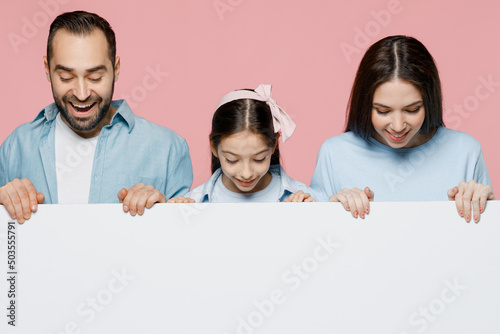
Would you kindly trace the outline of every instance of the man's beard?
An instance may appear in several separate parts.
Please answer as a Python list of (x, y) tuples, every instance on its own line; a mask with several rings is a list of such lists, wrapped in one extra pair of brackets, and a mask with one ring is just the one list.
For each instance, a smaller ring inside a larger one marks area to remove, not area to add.
[[(114, 81), (112, 85), (111, 93), (103, 99), (103, 98), (94, 94), (94, 93), (85, 100), (81, 101), (72, 94), (70, 93), (65, 95), (60, 99), (53, 93), (55, 103), (62, 117), (64, 118), (71, 128), (77, 131), (89, 131), (95, 128), (106, 116), (110, 108), (112, 95), (114, 90)], [(92, 108), (98, 107), (98, 111), (88, 117), (82, 118), (74, 116), (73, 112), (68, 109), (68, 102), (79, 105), (98, 104)]]

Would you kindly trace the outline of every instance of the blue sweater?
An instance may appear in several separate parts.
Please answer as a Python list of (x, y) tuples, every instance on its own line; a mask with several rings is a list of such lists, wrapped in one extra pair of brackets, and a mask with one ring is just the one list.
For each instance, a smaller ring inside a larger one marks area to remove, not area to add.
[(432, 138), (424, 144), (413, 148), (405, 148), (395, 149), (381, 143), (372, 138), (365, 140), (353, 133), (349, 132), (327, 139), (322, 145), (318, 154), (316, 167), (310, 186), (316, 199), (320, 201), (328, 201), (329, 197), (345, 188), (351, 188), (356, 187), (363, 190), (367, 185), (374, 192), (376, 201), (443, 201), (448, 200), (447, 191), (457, 185), (462, 181), (474, 180), (480, 184), (491, 185), (490, 179), (479, 142), (466, 133), (440, 127)]

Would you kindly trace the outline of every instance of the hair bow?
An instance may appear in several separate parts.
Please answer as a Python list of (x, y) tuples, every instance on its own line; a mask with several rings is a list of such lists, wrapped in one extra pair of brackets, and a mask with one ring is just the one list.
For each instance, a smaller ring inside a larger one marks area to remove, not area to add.
[(293, 121), (290, 117), (276, 102), (272, 97), (272, 85), (268, 84), (260, 84), (255, 90), (256, 93), (263, 98), (263, 99), (270, 107), (273, 118), (273, 124), (275, 132), (281, 131), (283, 142), (285, 142), (293, 133), (296, 127), (295, 123)]
[(296, 127), (296, 125), (290, 117), (276, 102), (272, 97), (272, 85), (268, 84), (260, 84), (254, 91), (244, 90), (236, 90), (225, 95), (219, 102), (216, 108), (216, 110), (222, 105), (235, 100), (242, 99), (253, 99), (266, 102), (270, 108), (273, 118), (273, 126), (275, 132), (281, 132), (283, 142), (285, 142), (293, 133)]

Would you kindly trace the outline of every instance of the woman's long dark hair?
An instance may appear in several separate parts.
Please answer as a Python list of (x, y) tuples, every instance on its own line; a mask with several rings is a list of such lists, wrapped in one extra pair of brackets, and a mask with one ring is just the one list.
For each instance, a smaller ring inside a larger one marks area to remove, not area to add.
[[(274, 153), (271, 157), (271, 164), (280, 164), (280, 156), (278, 143), (279, 133), (275, 133), (273, 123), (273, 119), (270, 108), (265, 102), (252, 99), (238, 99), (222, 105), (214, 113), (212, 121), (212, 130), (209, 136), (211, 145), (217, 150), (221, 140), (226, 137), (246, 130), (261, 136), (267, 145), (271, 148), (275, 147)], [(220, 166), (220, 160), (212, 153), (211, 170), (213, 174)]]
[(345, 132), (351, 131), (366, 139), (372, 136), (374, 130), (371, 120), (373, 98), (375, 90), (383, 83), (396, 79), (408, 82), (417, 88), (421, 93), (425, 110), (425, 117), (420, 132), (424, 134), (430, 133), (433, 129), (444, 125), (442, 113), (442, 99), (441, 86), (437, 68), (433, 58), (423, 44), (413, 37), (401, 36), (389, 36), (373, 44), (366, 52), (359, 66), (354, 82), (349, 100), (347, 122)]

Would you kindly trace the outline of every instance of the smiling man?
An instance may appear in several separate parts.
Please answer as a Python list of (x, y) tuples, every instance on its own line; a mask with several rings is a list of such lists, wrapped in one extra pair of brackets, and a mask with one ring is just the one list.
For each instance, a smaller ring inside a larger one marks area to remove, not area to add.
[(5, 141), (0, 148), (0, 203), (5, 206), (12, 218), (22, 223), (30, 217), (40, 203), (105, 203), (122, 202), (124, 211), (129, 211), (132, 215), (140, 214), (157, 202), (164, 202), (169, 198), (182, 195), (188, 191), (192, 182), (192, 166), (186, 141), (174, 132), (134, 115), (125, 100), (112, 101), (114, 86), (120, 74), (120, 59), (116, 55), (115, 35), (108, 22), (95, 14), (79, 11), (59, 15), (50, 26), (47, 48), (47, 55), (44, 59), (45, 71), (52, 88), (54, 103), (44, 108), (32, 122), (21, 125)]

